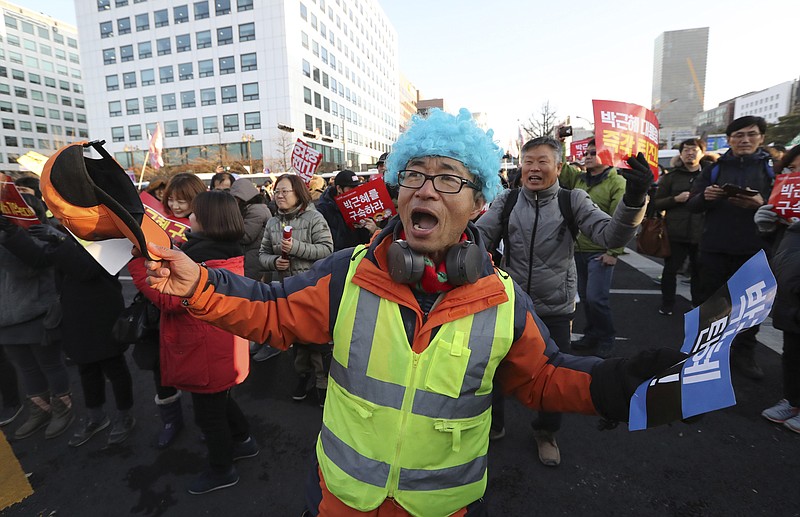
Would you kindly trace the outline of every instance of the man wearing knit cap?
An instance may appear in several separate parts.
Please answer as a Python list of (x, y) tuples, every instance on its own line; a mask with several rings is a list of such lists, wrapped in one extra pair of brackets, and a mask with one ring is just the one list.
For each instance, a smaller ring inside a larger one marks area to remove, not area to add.
[(307, 515), (366, 516), (484, 516), (492, 388), (495, 381), (530, 408), (601, 415), (612, 420), (627, 420), (630, 397), (639, 383), (684, 358), (674, 350), (649, 351), (630, 359), (618, 358), (575, 357), (560, 353), (533, 311), (531, 300), (506, 274), (494, 268), (471, 221), (500, 190), (498, 171), (501, 151), (492, 140), (492, 133), (479, 129), (466, 109), (455, 116), (436, 110), (425, 119), (416, 117), (408, 130), (399, 137), (387, 161), (386, 182), (399, 184), (399, 213), (368, 245), (335, 252), (308, 272), (287, 278), (283, 284), (261, 285), (225, 271), (204, 268), (178, 251), (153, 246), (148, 250), (162, 259), (148, 262), (148, 283), (161, 292), (181, 297), (187, 310), (198, 318), (255, 341), (270, 339), (270, 345), (285, 349), (293, 342), (334, 343), (328, 394), (316, 450), (320, 483), (309, 483), (306, 501), (315, 501)]

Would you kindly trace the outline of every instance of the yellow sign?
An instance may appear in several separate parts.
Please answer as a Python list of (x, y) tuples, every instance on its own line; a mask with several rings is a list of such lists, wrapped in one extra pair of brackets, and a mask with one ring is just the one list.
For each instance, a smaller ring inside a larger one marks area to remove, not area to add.
[(48, 159), (48, 157), (34, 151), (30, 151), (25, 154), (18, 157), (16, 161), (24, 168), (40, 176), (42, 173), (44, 165)]

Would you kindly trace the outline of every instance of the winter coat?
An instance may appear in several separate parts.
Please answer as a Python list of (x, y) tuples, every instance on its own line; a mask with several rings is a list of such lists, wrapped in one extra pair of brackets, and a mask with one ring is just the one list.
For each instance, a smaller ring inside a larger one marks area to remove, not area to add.
[(777, 292), (772, 312), (773, 326), (786, 332), (800, 334), (800, 223), (794, 223), (784, 233), (778, 249), (771, 263), (777, 282)]
[(751, 155), (735, 157), (730, 149), (717, 162), (704, 168), (699, 177), (694, 181), (690, 198), (687, 203), (689, 210), (695, 213), (705, 213), (705, 223), (699, 247), (701, 252), (718, 253), (749, 256), (769, 247), (769, 243), (759, 234), (754, 219), (756, 208), (741, 208), (733, 205), (725, 198), (707, 202), (704, 196), (705, 188), (712, 184), (712, 171), (718, 167), (718, 171), (714, 183), (720, 186), (729, 183), (757, 190), (765, 201), (769, 198), (773, 182), (767, 170), (770, 155), (762, 149)]
[(325, 190), (316, 205), (316, 209), (323, 215), (330, 229), (332, 235), (334, 246), (334, 251), (354, 247), (360, 244), (365, 244), (369, 242), (372, 234), (365, 228), (352, 229), (348, 227), (340, 210), (334, 199), (336, 195), (336, 186), (331, 186)]
[(44, 254), (44, 243), (30, 236), (27, 231), (15, 228), (10, 231), (0, 231), (0, 345), (37, 344), (43, 342), (44, 332), (42, 320), (49, 307), (58, 299), (55, 282), (55, 274)]
[[(260, 279), (263, 269), (258, 259), (260, 246), (262, 242), (265, 224), (273, 216), (265, 203), (252, 203), (245, 206), (243, 216), (244, 220), (245, 234), (241, 241), (244, 253), (244, 275), (250, 278)], [(248, 178), (238, 178), (232, 185), (230, 193), (239, 200), (246, 202), (259, 195), (259, 191)]]
[(61, 298), (63, 317), (61, 328), (62, 334), (62, 345), (67, 355), (78, 364), (90, 363), (117, 356), (125, 352), (127, 345), (119, 344), (112, 336), (111, 331), (124, 305), (121, 285), (117, 277), (111, 275), (79, 244), (70, 237), (59, 244), (47, 246), (48, 254), (56, 271), (56, 280)]
[[(249, 356), (247, 340), (196, 319), (187, 312), (180, 298), (161, 294), (147, 285), (143, 257), (131, 261), (128, 267), (136, 287), (161, 310), (160, 331), (160, 363), (162, 384), (195, 393), (218, 393), (244, 381), (249, 372)], [(208, 268), (221, 268), (242, 276), (244, 259), (242, 255), (234, 256), (224, 242), (222, 246), (215, 246), (216, 242), (205, 239), (201, 236), (190, 234), (189, 241), (182, 247), (196, 261), (205, 263)], [(206, 257), (229, 257), (198, 260), (192, 248), (196, 248), (198, 239), (206, 240), (200, 244)]]
[[(568, 315), (575, 311), (575, 297), (577, 290), (577, 275), (573, 259), (575, 244), (558, 205), (559, 183), (538, 192), (523, 188), (509, 217), (508, 226), (508, 247), (504, 251), (504, 263), (502, 267), (532, 297), (537, 314), (543, 316)], [(581, 232), (600, 244), (605, 249), (623, 245), (632, 238), (644, 214), (644, 207), (630, 208), (620, 201), (612, 218), (596, 206), (585, 191), (573, 190), (570, 194), (575, 221)], [(500, 194), (476, 223), (484, 242), (490, 247), (500, 241), (502, 236), (501, 219), (502, 210), (511, 190)]]
[[(286, 213), (280, 211), (267, 222), (259, 253), (259, 259), (263, 267), (268, 271), (276, 271), (282, 279), (310, 269), (314, 262), (331, 254), (333, 250), (333, 241), (329, 227), (323, 216), (314, 207), (312, 203), (304, 210), (296, 209)], [(275, 264), (277, 260), (281, 255), (281, 244), (283, 233), (283, 228), (288, 225), (293, 227), (292, 236), (293, 243), (290, 255), (290, 268), (285, 271), (277, 271)]]
[(682, 165), (677, 167), (667, 174), (660, 177), (655, 195), (652, 202), (654, 211), (666, 211), (667, 234), (670, 241), (696, 244), (700, 242), (704, 221), (703, 213), (694, 213), (689, 210), (687, 202), (681, 203), (675, 201), (674, 197), (684, 192), (690, 192), (694, 181), (699, 176), (700, 171), (689, 171)]

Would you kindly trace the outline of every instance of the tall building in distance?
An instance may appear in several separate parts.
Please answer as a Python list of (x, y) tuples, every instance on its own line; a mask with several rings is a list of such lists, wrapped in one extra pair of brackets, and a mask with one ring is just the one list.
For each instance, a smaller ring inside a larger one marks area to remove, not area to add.
[(16, 158), (32, 150), (47, 155), (70, 142), (87, 139), (89, 135), (77, 31), (73, 26), (8, 2), (0, 0), (3, 22), (0, 32), (0, 116), (3, 130), (0, 139), (0, 172), (18, 172), (23, 170), (16, 162)]
[(302, 138), (323, 154), (323, 171), (374, 163), (379, 155), (389, 150), (399, 131), (399, 79), (396, 32), (376, 0), (349, 2), (337, 0), (161, 0), (99, 0), (75, 2), (87, 91), (87, 109), (92, 138), (104, 138), (109, 150), (125, 168), (141, 168), (148, 145), (147, 135), (160, 122), (164, 133), (165, 159), (169, 165), (205, 164), (205, 171), (195, 167), (193, 172), (207, 172), (212, 164), (241, 164), (244, 168), (262, 165), (275, 171), (287, 168), (294, 140)]
[(694, 135), (694, 116), (703, 111), (707, 58), (709, 27), (664, 32), (655, 39), (652, 93), (652, 108), (660, 121), (662, 143), (668, 147)]

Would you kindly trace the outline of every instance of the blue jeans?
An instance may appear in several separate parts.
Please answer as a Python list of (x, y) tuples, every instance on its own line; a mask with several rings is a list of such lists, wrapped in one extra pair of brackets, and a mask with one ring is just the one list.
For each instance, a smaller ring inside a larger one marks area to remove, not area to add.
[(609, 300), (609, 295), (613, 277), (614, 266), (605, 266), (598, 258), (605, 253), (593, 252), (576, 252), (574, 255), (578, 279), (578, 291), (585, 314), (586, 324), (584, 331), (585, 339), (591, 343), (595, 343), (599, 346), (612, 346), (615, 338), (615, 332)]

